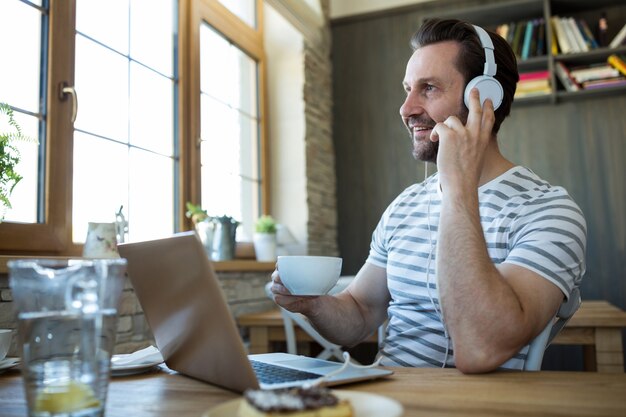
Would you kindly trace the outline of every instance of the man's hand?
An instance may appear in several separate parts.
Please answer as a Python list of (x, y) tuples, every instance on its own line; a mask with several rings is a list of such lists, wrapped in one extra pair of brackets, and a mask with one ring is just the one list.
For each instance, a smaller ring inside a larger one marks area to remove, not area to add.
[(484, 103), (484, 107), (481, 108), (478, 89), (474, 88), (470, 94), (470, 103), (466, 126), (455, 116), (450, 116), (443, 122), (437, 123), (431, 134), (431, 141), (439, 141), (439, 150), (437, 160), (437, 167), (439, 172), (440, 182), (443, 190), (476, 190), (479, 184), (484, 161), (485, 151), (491, 139), (495, 116), (492, 101), (488, 98)]
[(292, 295), (289, 291), (283, 284), (280, 278), (277, 268), (272, 274), (272, 286), (270, 287), (275, 303), (289, 311), (294, 312), (301, 313), (306, 315), (314, 311), (314, 307), (319, 297), (317, 296), (300, 296)]

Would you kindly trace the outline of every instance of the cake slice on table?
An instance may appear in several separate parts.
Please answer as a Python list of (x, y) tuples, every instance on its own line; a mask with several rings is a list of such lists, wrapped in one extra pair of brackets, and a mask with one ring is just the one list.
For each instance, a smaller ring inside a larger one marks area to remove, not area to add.
[(341, 400), (328, 389), (321, 387), (313, 387), (311, 388), (299, 388), (276, 390), (247, 390), (244, 394), (245, 400), (241, 402), (238, 414), (239, 417), (353, 417), (352, 407), (348, 400)]

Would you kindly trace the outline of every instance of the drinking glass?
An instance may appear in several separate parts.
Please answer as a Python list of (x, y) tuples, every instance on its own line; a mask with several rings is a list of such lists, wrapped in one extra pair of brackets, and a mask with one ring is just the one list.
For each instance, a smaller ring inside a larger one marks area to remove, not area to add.
[(33, 417), (88, 417), (103, 416), (110, 374), (110, 358), (115, 345), (118, 303), (123, 289), (126, 266), (126, 259), (101, 259), (97, 260), (21, 260), (9, 262), (9, 281), (18, 318), (18, 333), (22, 356), (22, 370), (29, 415)]

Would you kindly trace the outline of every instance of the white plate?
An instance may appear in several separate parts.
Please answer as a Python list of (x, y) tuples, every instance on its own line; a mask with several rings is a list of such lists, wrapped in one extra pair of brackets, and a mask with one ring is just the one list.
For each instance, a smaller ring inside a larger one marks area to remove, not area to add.
[(147, 372), (156, 366), (162, 363), (163, 361), (147, 360), (136, 363), (121, 365), (115, 365), (112, 361), (111, 370), (111, 375), (115, 377), (116, 376), (125, 376), (139, 374)]
[(5, 359), (1, 360), (0, 361), (0, 372), (11, 368), (17, 366), (20, 362), (20, 358), (18, 357), (6, 357)]
[[(350, 391), (334, 390), (332, 391), (338, 398), (349, 400), (354, 410), (354, 417), (398, 417), (402, 416), (404, 410), (400, 403), (390, 398), (374, 394), (364, 392)], [(231, 417), (236, 416), (241, 401), (246, 401), (242, 397), (219, 405), (205, 412), (202, 417)]]

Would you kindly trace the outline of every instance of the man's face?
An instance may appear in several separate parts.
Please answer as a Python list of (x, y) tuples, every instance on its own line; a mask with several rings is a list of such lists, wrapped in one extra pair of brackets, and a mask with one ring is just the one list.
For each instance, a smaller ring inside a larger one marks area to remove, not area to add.
[(460, 48), (457, 42), (447, 41), (421, 47), (414, 52), (407, 65), (403, 86), (407, 94), (404, 102), (400, 109), (400, 113), (404, 123), (413, 141), (413, 155), (418, 160), (436, 162), (438, 147), (438, 142), (431, 142), (430, 137), (432, 130), (436, 123), (442, 122), (451, 115), (457, 116), (465, 125), (468, 112), (463, 103), (463, 93), (465, 86), (463, 75), (456, 69), (455, 61)]

